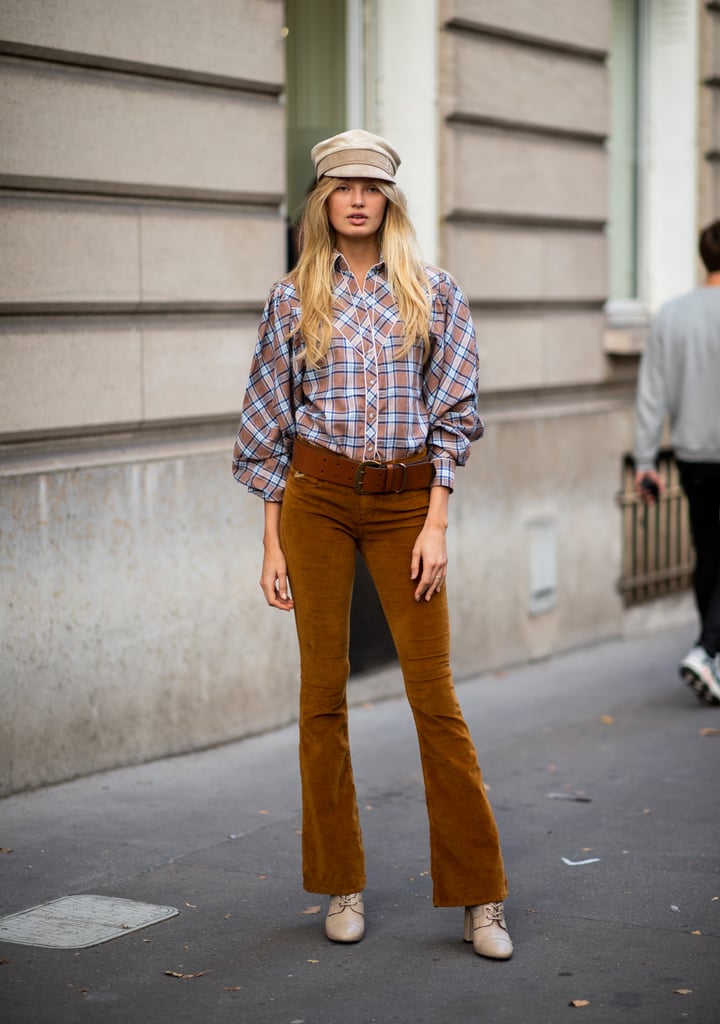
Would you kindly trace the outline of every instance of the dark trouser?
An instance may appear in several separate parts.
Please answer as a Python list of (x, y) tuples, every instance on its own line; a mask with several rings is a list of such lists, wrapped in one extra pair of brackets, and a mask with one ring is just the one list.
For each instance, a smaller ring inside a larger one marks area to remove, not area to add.
[(720, 462), (710, 463), (699, 463), (677, 460), (682, 485), (688, 499), (692, 534), (696, 555), (696, 564), (694, 574), (694, 590), (702, 625), (698, 642), (710, 655), (720, 652)]
[(397, 650), (417, 730), (427, 799), (434, 905), (457, 906), (503, 901), (508, 891), (495, 820), (485, 792), (475, 750), (455, 694), (450, 667), (447, 595), (444, 588), (429, 601), (414, 601), (415, 582), (410, 579), (411, 550), (427, 515), (428, 490), (360, 496), (351, 488), (315, 479), (291, 469), (282, 506), (281, 541), (288, 564), (301, 657), (300, 754), (303, 806), (303, 867), (305, 888), (311, 892), (338, 894), (360, 891), (365, 887), (364, 855), (349, 746), (346, 687), (349, 669), (348, 656), (350, 605), (357, 548), (361, 551), (376, 585)]

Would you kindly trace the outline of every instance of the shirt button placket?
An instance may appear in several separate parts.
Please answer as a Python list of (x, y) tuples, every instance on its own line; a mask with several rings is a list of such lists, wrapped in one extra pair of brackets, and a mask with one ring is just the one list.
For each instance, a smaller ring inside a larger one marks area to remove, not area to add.
[(368, 352), (365, 359), (365, 369), (367, 385), (366, 399), (367, 417), (366, 456), (370, 456), (375, 452), (377, 435), (377, 373), (374, 360), (370, 358), (370, 352)]

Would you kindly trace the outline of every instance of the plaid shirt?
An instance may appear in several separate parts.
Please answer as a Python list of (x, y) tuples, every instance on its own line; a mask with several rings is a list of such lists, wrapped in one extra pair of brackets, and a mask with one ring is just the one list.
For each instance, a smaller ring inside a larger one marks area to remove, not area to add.
[(484, 427), (477, 411), (477, 351), (474, 330), (467, 302), (453, 279), (443, 270), (426, 266), (432, 297), (430, 359), (423, 365), (421, 344), (416, 344), (403, 356), (397, 355), (404, 341), (402, 321), (387, 282), (382, 261), (369, 270), (363, 291), (341, 255), (336, 253), (333, 304), (333, 339), (326, 358), (319, 367), (307, 367), (299, 355), (304, 345), (296, 330), (300, 315), (300, 302), (290, 278), (285, 277), (272, 288), (262, 317), (233, 458), (234, 477), (266, 500), (281, 502), (295, 435), (355, 460), (401, 461), (427, 448), (436, 469), (434, 484), (453, 488), (455, 466), (466, 463), (471, 442), (483, 435)]

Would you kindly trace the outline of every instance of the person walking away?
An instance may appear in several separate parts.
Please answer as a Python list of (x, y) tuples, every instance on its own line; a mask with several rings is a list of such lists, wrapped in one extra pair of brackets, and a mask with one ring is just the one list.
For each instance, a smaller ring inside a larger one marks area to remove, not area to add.
[(704, 285), (664, 305), (656, 316), (641, 362), (636, 402), (635, 459), (635, 488), (645, 501), (655, 501), (663, 486), (655, 465), (664, 421), (669, 418), (672, 442), (682, 485), (687, 498), (696, 559), (693, 581), (696, 602), (700, 618), (700, 632), (696, 643), (679, 664), (679, 672), (701, 701), (720, 705), (720, 219), (700, 231), (699, 252), (707, 272)]
[(303, 810), (303, 879), (306, 890), (330, 896), (324, 930), (332, 942), (356, 942), (364, 937), (365, 862), (349, 746), (347, 701), (349, 618), (356, 554), (359, 549), (372, 575), (394, 640), (418, 734), (429, 823), (434, 905), (465, 907), (465, 938), (479, 955), (508, 960), (513, 950), (503, 913), (507, 884), (495, 820), (485, 790), (472, 741), (455, 694), (451, 673), (446, 589), (448, 504), (457, 468), (467, 461), (471, 442), (484, 433), (477, 409), (477, 347), (467, 301), (446, 271), (420, 263), (404, 196), (395, 183), (400, 156), (384, 138), (354, 129), (319, 143), (311, 150), (318, 180), (305, 202), (300, 231), (300, 258), (295, 270), (272, 288), (262, 318), (232, 462), (235, 478), (265, 500), (264, 557), (260, 584), (269, 606), (294, 613), (300, 651), (300, 763)]

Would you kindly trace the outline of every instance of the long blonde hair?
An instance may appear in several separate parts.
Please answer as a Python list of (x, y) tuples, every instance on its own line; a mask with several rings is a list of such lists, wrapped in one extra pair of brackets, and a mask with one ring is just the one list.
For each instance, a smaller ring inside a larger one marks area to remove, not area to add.
[[(303, 208), (299, 231), (300, 257), (291, 276), (300, 300), (301, 316), (296, 328), (304, 340), (304, 359), (309, 366), (318, 366), (326, 356), (332, 340), (332, 297), (335, 284), (333, 270), (334, 233), (328, 217), (327, 200), (338, 184), (338, 178), (323, 177), (308, 195)], [(379, 249), (384, 259), (389, 286), (395, 300), (404, 328), (405, 340), (398, 354), (404, 356), (417, 341), (422, 342), (424, 361), (430, 354), (429, 332), (431, 309), (430, 283), (418, 255), (415, 232), (408, 215), (405, 196), (395, 184), (377, 180), (375, 184), (388, 200), (382, 225), (378, 233)]]

